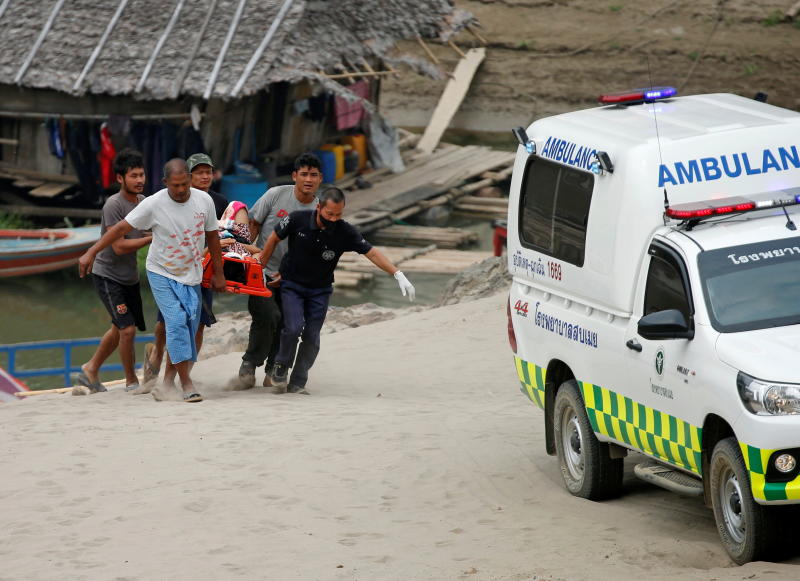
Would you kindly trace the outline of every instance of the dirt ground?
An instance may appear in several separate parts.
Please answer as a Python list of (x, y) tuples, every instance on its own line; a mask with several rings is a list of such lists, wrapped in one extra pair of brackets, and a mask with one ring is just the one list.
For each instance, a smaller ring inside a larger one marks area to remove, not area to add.
[[(510, 127), (553, 114), (593, 106), (599, 94), (652, 85), (673, 85), (683, 94), (729, 92), (751, 97), (761, 90), (769, 95), (769, 103), (800, 110), (800, 21), (783, 21), (783, 14), (795, 0), (659, 0), (652, 2), (625, 0), (456, 0), (456, 5), (473, 13), (481, 23), (480, 33), (489, 41), (487, 57), (477, 74), (468, 95), (451, 127), (481, 131), (507, 131)], [(424, 127), (446, 82), (433, 80), (410, 73), (385, 81), (381, 107), (393, 122), (401, 126)], [(446, 45), (430, 45), (447, 70), (454, 69), (458, 55)], [(456, 39), (462, 49), (478, 45), (474, 37), (464, 31)], [(412, 41), (401, 48), (422, 57), (425, 53)]]
[(0, 406), (0, 502), (4, 536), (0, 549), (0, 580), (58, 580), (243, 579), (346, 581), (606, 581), (610, 579), (661, 581), (797, 580), (800, 556), (781, 563), (758, 562), (735, 568), (723, 551), (711, 513), (698, 498), (686, 499), (638, 480), (631, 471), (641, 457), (633, 453), (627, 459), (622, 497), (602, 503), (572, 497), (565, 489), (556, 459), (545, 455), (542, 414), (521, 392), (506, 334), (505, 291), (488, 298), (419, 312), (400, 318), (326, 335), (308, 384), (312, 395), (273, 395), (261, 387), (240, 393), (221, 389), (239, 367), (241, 352), (199, 361), (193, 372), (205, 401), (195, 405), (131, 395), (118, 388), (92, 396), (42, 395)]

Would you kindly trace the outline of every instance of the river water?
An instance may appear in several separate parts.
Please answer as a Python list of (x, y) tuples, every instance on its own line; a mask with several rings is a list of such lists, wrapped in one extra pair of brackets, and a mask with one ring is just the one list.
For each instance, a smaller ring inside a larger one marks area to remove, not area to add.
[[(0, 279), (0, 344), (63, 339), (72, 339), (101, 336), (109, 327), (109, 317), (99, 300), (90, 279), (79, 279), (76, 267), (34, 276)], [(361, 290), (341, 289), (334, 291), (331, 305), (346, 306), (369, 302), (388, 307), (401, 307), (409, 304), (407, 299), (402, 296), (395, 280), (376, 269), (375, 282)], [(417, 296), (415, 304), (427, 305), (437, 303), (450, 275), (410, 274), (407, 275), (415, 286)], [(63, 365), (62, 350), (41, 350), (18, 353), (17, 368), (31, 369)], [(491, 229), (488, 221), (474, 222), (452, 220), (451, 224), (478, 232), (480, 241), (470, 249), (491, 250)], [(239, 295), (216, 294), (214, 304), (214, 312), (247, 311), (247, 297)], [(151, 333), (155, 323), (156, 308), (145, 277), (142, 278), (142, 295), (146, 317), (147, 333)], [(26, 383), (33, 388), (60, 386), (61, 379), (56, 377), (27, 378)], [(73, 352), (73, 362), (84, 363), (93, 353), (92, 348), (76, 348)], [(137, 359), (141, 361), (143, 348), (140, 343), (137, 347)], [(0, 366), (7, 367), (6, 355), (0, 355)], [(119, 362), (116, 353), (108, 362)]]

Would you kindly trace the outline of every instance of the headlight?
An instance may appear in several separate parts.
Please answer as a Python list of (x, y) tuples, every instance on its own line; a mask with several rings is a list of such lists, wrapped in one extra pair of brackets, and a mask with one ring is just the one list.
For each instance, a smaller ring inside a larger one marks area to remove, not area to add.
[(741, 400), (750, 412), (760, 415), (785, 415), (800, 414), (800, 384), (785, 384), (766, 382), (752, 377), (740, 371), (737, 377), (737, 386)]

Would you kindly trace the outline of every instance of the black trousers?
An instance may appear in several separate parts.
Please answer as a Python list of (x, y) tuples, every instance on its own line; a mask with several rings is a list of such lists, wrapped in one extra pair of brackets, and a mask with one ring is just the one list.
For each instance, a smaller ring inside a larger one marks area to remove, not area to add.
[(268, 298), (251, 295), (248, 298), (248, 308), (251, 318), (251, 323), (247, 348), (243, 356), (243, 360), (251, 362), (257, 367), (262, 366), (266, 360), (268, 369), (274, 364), (275, 356), (279, 347), (282, 316), (280, 294), (280, 289), (272, 289), (273, 296)]

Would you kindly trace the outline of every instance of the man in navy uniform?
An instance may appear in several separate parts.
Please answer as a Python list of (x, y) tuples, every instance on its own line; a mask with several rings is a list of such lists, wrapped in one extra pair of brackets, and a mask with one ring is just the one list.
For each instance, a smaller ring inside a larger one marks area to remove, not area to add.
[[(273, 393), (308, 393), (306, 386), (309, 371), (320, 349), (320, 332), (326, 316), (334, 278), (334, 270), (343, 252), (354, 251), (363, 254), (372, 262), (397, 280), (403, 295), (414, 301), (415, 289), (405, 276), (378, 250), (372, 247), (354, 227), (342, 219), (345, 203), (344, 193), (336, 187), (329, 187), (320, 194), (316, 209), (296, 211), (281, 220), (270, 235), (260, 255), (260, 263), (266, 264), (280, 241), (288, 238), (288, 250), (281, 262), (279, 274), (283, 312), (283, 328), (272, 374)], [(291, 379), (287, 379), (289, 367), (292, 367)], [(302, 340), (298, 349), (298, 339)]]

